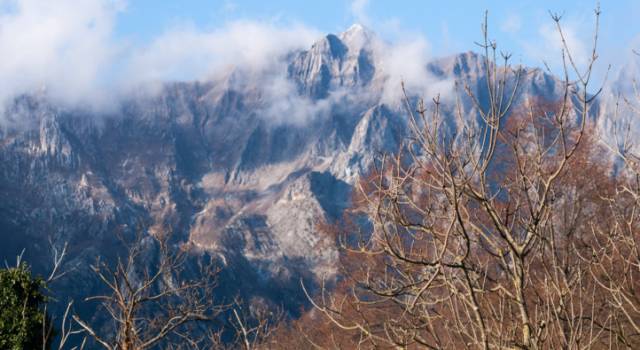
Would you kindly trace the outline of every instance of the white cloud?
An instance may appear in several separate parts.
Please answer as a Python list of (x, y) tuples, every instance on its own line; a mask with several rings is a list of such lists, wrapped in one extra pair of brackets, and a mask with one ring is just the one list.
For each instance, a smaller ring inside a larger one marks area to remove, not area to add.
[(501, 24), (500, 29), (504, 32), (513, 35), (517, 34), (521, 30), (522, 26), (522, 19), (519, 15), (514, 13), (509, 13)]
[(0, 1), (1, 6), (9, 11), (0, 14), (0, 51), (2, 55), (0, 62), (0, 100), (4, 101), (16, 94), (46, 88), (51, 97), (66, 102), (76, 103), (86, 99), (92, 99), (100, 95), (97, 83), (108, 68), (116, 51), (111, 39), (115, 16), (122, 8), (121, 4), (113, 1), (93, 0), (78, 1), (72, 0), (45, 1), (37, 0), (28, 0), (12, 1)]
[(443, 98), (447, 98), (453, 93), (453, 82), (436, 78), (427, 69), (427, 65), (431, 59), (429, 51), (429, 45), (426, 39), (419, 36), (417, 36), (409, 40), (402, 41), (397, 43), (384, 46), (380, 49), (381, 59), (381, 66), (386, 78), (384, 84), (383, 91), (382, 102), (393, 105), (397, 104), (401, 102), (402, 96), (401, 84), (404, 83), (406, 89), (409, 94), (417, 94), (428, 100), (440, 94)]
[(320, 34), (301, 25), (295, 25), (284, 27), (266, 23), (246, 21), (235, 21), (220, 29), (209, 31), (200, 31), (191, 26), (171, 29), (158, 37), (148, 46), (134, 50), (127, 68), (128, 76), (133, 76), (139, 82), (153, 82), (171, 80), (191, 80), (208, 79), (228, 71), (231, 66), (238, 67), (251, 72), (258, 73), (272, 67), (280, 61), (282, 57), (293, 50), (308, 47)]
[(243, 89), (250, 89), (260, 93), (264, 106), (257, 114), (273, 123), (301, 124), (327, 111), (328, 102), (316, 103), (298, 94), (293, 83), (287, 79), (284, 56), (295, 50), (308, 48), (321, 35), (317, 32), (301, 25), (280, 26), (270, 23), (246, 21), (234, 21), (221, 28), (209, 31), (201, 31), (191, 26), (171, 29), (158, 37), (148, 46), (136, 49), (129, 60), (125, 76), (131, 77), (124, 83), (124, 90), (134, 88), (138, 91), (140, 86), (147, 92), (167, 81), (201, 81), (223, 79), (232, 71), (242, 76), (242, 82), (234, 82), (234, 88)]
[[(560, 35), (554, 22), (550, 20), (538, 28), (537, 36), (521, 43), (526, 54), (535, 60), (548, 63), (556, 73), (561, 73), (562, 67), (562, 54), (564, 47)], [(590, 38), (592, 32), (586, 24), (572, 20), (563, 20), (561, 24), (564, 36), (571, 56), (580, 69), (584, 69), (590, 58)], [(571, 70), (569, 73), (574, 74)], [(569, 63), (567, 58), (567, 65)]]
[[(351, 3), (352, 14), (357, 18), (361, 18), (370, 25), (374, 25), (388, 41), (382, 40), (380, 36), (374, 34), (372, 46), (379, 61), (375, 64), (383, 75), (382, 82), (382, 102), (389, 105), (397, 105), (402, 103), (402, 92), (401, 85), (404, 84), (409, 94), (416, 95), (429, 99), (439, 95), (444, 99), (453, 97), (453, 81), (439, 79), (428, 71), (427, 65), (433, 58), (429, 41), (423, 35), (407, 29), (399, 18), (391, 17), (374, 23), (367, 17), (366, 10), (368, 0), (361, 1), (355, 0)], [(445, 21), (443, 23), (443, 35), (448, 34)], [(448, 36), (444, 41), (449, 44)]]
[(262, 109), (258, 111), (259, 115), (274, 124), (288, 124), (301, 125), (317, 118), (321, 118), (329, 113), (332, 105), (339, 94), (334, 92), (326, 99), (315, 101), (308, 97), (299, 94), (296, 89), (295, 84), (283, 74), (274, 74), (261, 80), (262, 94), (264, 105)]
[[(562, 23), (562, 31), (567, 44), (568, 50), (575, 62), (579, 65), (583, 65), (587, 63), (589, 58), (588, 46), (584, 39), (583, 32), (577, 23), (568, 22), (566, 23)], [(562, 43), (560, 34), (554, 25), (545, 25), (540, 28), (539, 33), (547, 47), (555, 51), (555, 53), (560, 53), (564, 47)]]
[(309, 46), (320, 34), (302, 25), (249, 21), (233, 21), (217, 29), (204, 31), (188, 25), (169, 29), (157, 37), (147, 46), (131, 46), (124, 37), (117, 40), (114, 30), (117, 15), (126, 8), (120, 0), (0, 0), (0, 51), (2, 55), (0, 62), (0, 105), (20, 94), (43, 91), (57, 103), (101, 109), (112, 104), (115, 98), (135, 87), (160, 83), (171, 80), (204, 80), (225, 72), (231, 65), (255, 72), (263, 70), (292, 50)]
[[(329, 113), (332, 103), (348, 94), (335, 90), (327, 100), (315, 101), (298, 94), (293, 83), (286, 79), (286, 68), (283, 58), (293, 50), (308, 48), (322, 34), (301, 24), (242, 20), (229, 22), (215, 29), (203, 30), (188, 24), (167, 29), (147, 45), (136, 46), (115, 35), (114, 28), (118, 14), (126, 9), (122, 1), (114, 0), (0, 0), (0, 50), (3, 54), (0, 64), (0, 105), (18, 95), (46, 89), (46, 94), (57, 103), (101, 109), (117, 105), (117, 98), (132, 91), (145, 92), (167, 81), (209, 80), (223, 77), (233, 69), (240, 70), (254, 80), (247, 83), (260, 90), (264, 105), (263, 116), (277, 122), (300, 123)], [(382, 80), (383, 102), (393, 104), (401, 102), (400, 84), (403, 80), (409, 92), (429, 98), (439, 92), (444, 93), (449, 89), (448, 82), (438, 81), (427, 72), (426, 66), (430, 58), (428, 42), (422, 37), (402, 32), (399, 44), (378, 43), (375, 49), (380, 62), (375, 63), (386, 78)], [(367, 0), (356, 0), (350, 5), (354, 16), (365, 23)]]
[[(282, 66), (278, 69), (258, 78), (265, 107), (258, 113), (268, 120), (275, 123), (303, 124), (311, 120), (328, 116), (333, 105), (342, 102), (348, 105), (380, 99), (380, 102), (393, 106), (402, 106), (403, 92), (400, 84), (404, 83), (408, 94), (423, 97), (428, 100), (439, 94), (446, 101), (454, 95), (453, 81), (440, 79), (429, 72), (427, 66), (431, 59), (428, 41), (423, 37), (406, 32), (402, 32), (403, 41), (392, 43), (387, 42), (374, 35), (370, 37), (366, 49), (372, 50), (376, 61), (376, 76), (372, 83), (374, 87), (372, 90), (355, 88), (351, 90), (344, 88), (339, 88), (332, 90), (327, 98), (320, 100), (314, 100), (298, 93), (294, 83), (286, 78), (284, 74), (279, 74), (287, 68)], [(352, 40), (349, 45), (357, 51), (362, 43)]]

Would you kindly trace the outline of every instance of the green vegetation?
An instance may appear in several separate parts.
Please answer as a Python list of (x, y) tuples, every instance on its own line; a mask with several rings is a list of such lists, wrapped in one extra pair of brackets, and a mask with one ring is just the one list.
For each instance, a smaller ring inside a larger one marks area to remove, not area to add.
[[(50, 335), (44, 338), (45, 332), (52, 331), (48, 326), (48, 316), (43, 308), (48, 299), (43, 292), (46, 284), (42, 278), (33, 276), (27, 264), (22, 263), (15, 267), (0, 270), (0, 349), (43, 349), (43, 338), (51, 339)], [(50, 349), (50, 344), (45, 344), (45, 349)]]

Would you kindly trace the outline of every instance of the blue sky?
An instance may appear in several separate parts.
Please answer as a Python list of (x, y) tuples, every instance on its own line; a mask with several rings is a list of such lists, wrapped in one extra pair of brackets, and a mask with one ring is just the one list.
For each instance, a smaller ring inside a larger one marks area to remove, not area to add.
[[(189, 24), (204, 30), (211, 30), (236, 20), (251, 20), (281, 23), (301, 23), (324, 33), (335, 33), (343, 30), (353, 23), (363, 23), (381, 35), (392, 40), (407, 34), (425, 36), (434, 55), (441, 55), (475, 49), (474, 41), (480, 38), (479, 28), (485, 10), (489, 10), (489, 20), (491, 35), (503, 49), (513, 53), (515, 57), (528, 64), (540, 65), (540, 57), (535, 57), (526, 43), (539, 41), (541, 28), (552, 24), (548, 11), (563, 13), (567, 25), (573, 27), (583, 41), (588, 42), (596, 1), (563, 0), (465, 1), (404, 0), (388, 1), (377, 0), (361, 1), (329, 0), (318, 1), (284, 0), (182, 0), (178, 1), (128, 0), (124, 11), (118, 17), (116, 27), (117, 34), (139, 43), (148, 42), (160, 33), (173, 27)], [(640, 1), (634, 0), (602, 0), (601, 39), (603, 51), (629, 51), (640, 32)], [(617, 58), (602, 54), (612, 62)]]
[[(514, 0), (510, 1), (432, 1), (327, 0), (321, 1), (283, 0), (0, 0), (0, 82), (0, 104), (21, 93), (44, 90), (54, 99), (73, 104), (113, 105), (113, 98), (136, 91), (141, 87), (157, 87), (167, 81), (221, 79), (232, 66), (256, 75), (282, 63), (281, 58), (291, 51), (308, 48), (325, 34), (342, 32), (355, 22), (365, 25), (390, 45), (383, 58), (388, 75), (412, 77), (419, 83), (424, 65), (433, 58), (478, 49), (473, 42), (481, 39), (480, 27), (485, 10), (489, 11), (490, 37), (498, 42), (500, 49), (512, 53), (515, 63), (542, 67), (543, 61), (558, 69), (561, 45), (547, 10), (564, 13), (563, 23), (569, 44), (577, 58), (588, 58), (593, 25), (593, 9), (597, 3), (589, 1)], [(631, 49), (640, 47), (640, 0), (602, 0), (600, 62), (595, 68), (601, 78), (609, 63), (616, 68), (632, 61)]]

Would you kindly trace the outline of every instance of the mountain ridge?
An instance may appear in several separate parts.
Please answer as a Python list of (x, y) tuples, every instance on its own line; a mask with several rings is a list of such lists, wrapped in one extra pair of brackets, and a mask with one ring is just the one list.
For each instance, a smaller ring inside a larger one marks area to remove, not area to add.
[[(58, 246), (69, 242), (69, 259), (67, 263), (84, 282), (62, 281), (60, 287), (68, 296), (86, 295), (97, 288), (87, 267), (97, 256), (115, 254), (119, 246), (113, 232), (120, 231), (132, 236), (139, 229), (150, 235), (171, 232), (176, 244), (199, 254), (208, 254), (227, 268), (222, 280), (232, 284), (225, 293), (246, 293), (246, 298), (261, 297), (286, 306), (291, 313), (306, 301), (298, 286), (301, 278), (310, 283), (335, 275), (338, 250), (331, 238), (320, 235), (315, 225), (323, 219), (334, 220), (349, 206), (351, 187), (382, 152), (393, 153), (407, 134), (407, 116), (401, 102), (387, 105), (383, 99), (387, 73), (380, 67), (380, 44), (366, 28), (356, 25), (340, 35), (326, 35), (306, 50), (289, 54), (282, 70), (269, 73), (271, 82), (284, 82), (285, 106), (270, 108), (268, 86), (235, 82), (245, 77), (233, 71), (220, 81), (171, 83), (164, 86), (158, 94), (124, 100), (111, 114), (96, 116), (89, 112), (53, 106), (41, 95), (19, 97), (8, 110), (12, 119), (24, 118), (24, 127), (3, 126), (0, 153), (0, 237), (11, 243), (0, 249), (0, 255), (7, 261), (27, 246), (28, 256), (41, 270), (47, 263), (49, 241)], [(483, 83), (481, 55), (468, 52), (431, 61), (423, 68), (439, 81), (463, 80), (478, 92)], [(538, 70), (526, 76), (519, 99), (533, 97), (554, 100), (559, 96), (558, 79)], [(468, 101), (462, 105), (465, 117), (478, 122), (478, 112)], [(297, 107), (310, 113), (303, 122), (286, 120)], [(443, 109), (447, 128), (458, 128), (451, 110)], [(274, 122), (260, 113), (282, 113)]]

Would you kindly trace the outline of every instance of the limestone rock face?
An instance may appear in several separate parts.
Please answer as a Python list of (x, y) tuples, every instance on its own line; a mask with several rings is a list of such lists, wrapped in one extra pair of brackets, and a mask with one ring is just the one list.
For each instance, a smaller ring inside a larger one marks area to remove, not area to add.
[[(263, 115), (265, 95), (253, 85), (229, 83), (244, 78), (241, 74), (222, 82), (168, 84), (156, 95), (126, 99), (110, 114), (102, 115), (51, 105), (44, 96), (24, 96), (16, 100), (7, 113), (22, 121), (19, 126), (4, 126), (0, 132), (0, 258), (10, 261), (26, 247), (25, 257), (42, 270), (51, 259), (50, 245), (70, 244), (67, 265), (74, 272), (58, 288), (68, 295), (85, 295), (98, 287), (87, 266), (99, 256), (110, 260), (120, 252), (119, 236), (171, 234), (176, 247), (190, 248), (195, 254), (208, 254), (223, 265), (224, 294), (263, 298), (295, 310), (305, 301), (299, 287), (300, 279), (310, 282), (334, 276), (338, 252), (334, 242), (316, 228), (321, 220), (337, 220), (349, 203), (352, 185), (382, 153), (394, 153), (408, 133), (407, 112), (401, 107), (381, 103), (382, 90), (386, 76), (379, 64), (382, 42), (364, 27), (356, 25), (340, 35), (327, 35), (305, 51), (290, 53), (281, 76), (295, 86), (294, 97), (323, 108), (324, 114), (302, 123), (287, 123), (286, 115), (276, 123)], [(440, 79), (462, 79), (477, 90), (483, 87), (482, 58), (472, 52), (432, 61), (424, 68)], [(558, 80), (536, 69), (523, 80), (519, 100), (533, 97), (552, 100), (559, 97)], [(453, 132), (460, 122), (445, 108), (444, 126)], [(463, 98), (463, 115), (470, 120), (478, 120), (477, 112)]]

